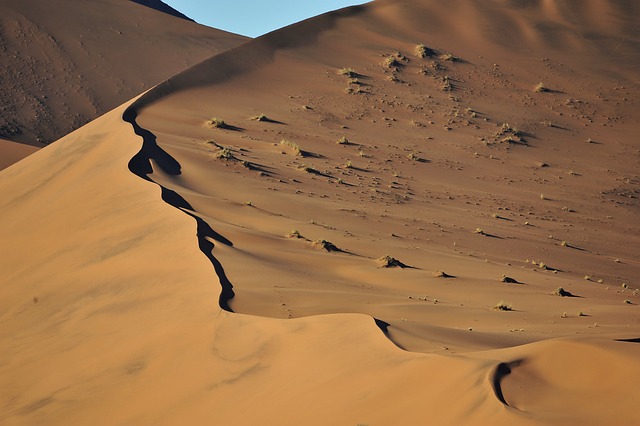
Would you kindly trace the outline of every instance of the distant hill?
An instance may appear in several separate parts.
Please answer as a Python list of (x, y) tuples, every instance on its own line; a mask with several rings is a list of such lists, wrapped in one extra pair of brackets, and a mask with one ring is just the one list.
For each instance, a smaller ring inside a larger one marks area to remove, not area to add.
[(177, 17), (188, 20), (193, 21), (193, 20), (170, 6), (163, 2), (158, 0), (131, 0), (132, 2), (140, 4), (151, 8), (168, 14)]
[(1, 0), (0, 5), (0, 49), (4, 63), (0, 71), (0, 138), (38, 146), (50, 143), (182, 70), (220, 52), (244, 42), (246, 37), (199, 25), (160, 1), (152, 0), (126, 2), (115, 0), (92, 2), (77, 0), (28, 1), (18, 0)]

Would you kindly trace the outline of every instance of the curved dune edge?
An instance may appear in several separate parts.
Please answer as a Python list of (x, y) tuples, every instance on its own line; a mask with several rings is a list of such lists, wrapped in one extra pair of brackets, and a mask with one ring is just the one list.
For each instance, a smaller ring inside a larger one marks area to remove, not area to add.
[[(393, 346), (366, 316), (353, 314), (326, 315), (293, 320), (278, 320), (226, 313), (214, 306), (218, 290), (211, 282), (211, 267), (196, 246), (193, 220), (163, 203), (157, 187), (135, 177), (125, 166), (141, 144), (138, 137), (132, 138), (130, 125), (121, 120), (125, 105), (2, 173), (1, 188), (12, 208), (1, 208), (3, 251), (1, 256), (4, 275), (2, 290), (2, 412), (8, 424), (76, 424), (107, 417), (110, 423), (162, 424), (218, 422), (228, 424), (252, 424), (263, 422), (322, 424), (332, 423), (421, 424), (428, 421), (440, 424), (534, 424), (540, 415), (549, 425), (580, 418), (581, 413), (525, 412), (506, 407), (495, 395), (489, 375), (497, 363), (558, 350), (568, 355), (564, 341), (552, 341), (473, 357), (424, 355), (404, 352)], [(605, 373), (620, 373), (637, 364), (638, 344), (608, 342)], [(618, 394), (598, 393), (601, 402), (615, 397), (618, 413), (632, 413), (632, 399), (620, 399)], [(514, 398), (509, 377), (502, 379), (506, 402)], [(543, 371), (551, 361), (536, 360), (534, 371)], [(574, 355), (590, 354), (590, 347), (580, 345)], [(41, 180), (22, 178), (37, 175)]]
[[(211, 281), (211, 267), (195, 245), (193, 219), (164, 204), (156, 187), (137, 178), (124, 166), (140, 145), (139, 138), (131, 138), (131, 127), (120, 119), (125, 105), (2, 173), (1, 188), (6, 197), (1, 211), (3, 248), (1, 256), (3, 275), (1, 303), (3, 361), (0, 370), (4, 385), (0, 393), (3, 417), (10, 424), (79, 424), (97, 418), (109, 418), (109, 423), (172, 424), (179, 422), (243, 424), (286, 417), (285, 423), (304, 419), (308, 423), (322, 424), (332, 420), (381, 421), (424, 419), (422, 412), (404, 408), (436, 398), (434, 404), (449, 397), (442, 387), (423, 386), (444, 377), (455, 390), (472, 375), (483, 377), (475, 362), (403, 353), (384, 338), (371, 319), (362, 315), (332, 315), (289, 321), (226, 314), (215, 306), (218, 289)], [(470, 410), (486, 399), (483, 410), (489, 414), (504, 411), (486, 386), (486, 392), (470, 393), (462, 401), (456, 396), (456, 405)], [(458, 419), (458, 409), (444, 413), (442, 419)], [(400, 405), (387, 402), (410, 390)]]

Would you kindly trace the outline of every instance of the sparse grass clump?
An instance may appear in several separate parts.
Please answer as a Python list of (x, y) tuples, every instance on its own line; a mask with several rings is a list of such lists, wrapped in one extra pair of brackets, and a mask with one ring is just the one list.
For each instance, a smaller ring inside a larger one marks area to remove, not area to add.
[(319, 172), (315, 169), (305, 164), (304, 164), (297, 166), (297, 169), (306, 173), (313, 174), (318, 174)]
[(507, 311), (511, 311), (513, 309), (511, 304), (504, 301), (505, 300), (500, 300), (494, 307), (495, 310)]
[(405, 268), (408, 266), (407, 265), (396, 259), (388, 255), (385, 255), (377, 260), (377, 264), (378, 263), (380, 267), (389, 268), (396, 267)]
[(279, 142), (281, 146), (286, 147), (292, 150), (294, 154), (295, 155), (302, 156), (303, 152), (299, 146), (299, 145), (295, 143), (285, 139), (283, 139)]
[(519, 283), (517, 280), (511, 277), (504, 275), (502, 275), (501, 280), (501, 282), (506, 283)]
[(251, 119), (255, 121), (266, 122), (270, 121), (270, 119), (264, 114), (260, 114), (258, 115), (251, 118)]
[(338, 252), (343, 251), (340, 249), (335, 245), (329, 241), (322, 239), (314, 242), (314, 245), (320, 247), (328, 252)]
[(385, 67), (390, 68), (397, 68), (402, 66), (402, 65), (398, 60), (396, 57), (390, 56), (386, 58), (384, 62)]
[(420, 161), (421, 159), (417, 154), (412, 152), (413, 153), (408, 154), (407, 157), (409, 160), (416, 161)]
[(337, 71), (337, 72), (339, 75), (343, 75), (348, 77), (350, 78), (354, 78), (358, 77), (358, 73), (354, 70), (351, 68), (342, 68)]
[(299, 231), (294, 229), (287, 234), (286, 235), (287, 238), (296, 238), (303, 239), (305, 238), (301, 235)]
[(214, 153), (214, 157), (217, 158), (227, 160), (234, 160), (236, 159), (231, 149), (227, 147), (223, 147), (218, 150), (218, 151)]
[(421, 44), (416, 45), (415, 50), (415, 56), (419, 57), (420, 58), (424, 58), (433, 56), (436, 53), (431, 49), (429, 48), (425, 45), (421, 43)]
[(558, 296), (565, 297), (570, 297), (574, 295), (562, 287), (558, 287), (554, 292), (553, 294)]
[(456, 62), (460, 60), (461, 59), (457, 57), (450, 53), (445, 53), (440, 56), (440, 59), (445, 61)]
[(537, 84), (534, 89), (534, 92), (539, 93), (547, 92), (550, 90), (541, 82)]
[(348, 139), (344, 136), (337, 141), (336, 142), (337, 144), (342, 145), (348, 145), (350, 143)]
[(225, 129), (229, 127), (227, 123), (222, 119), (217, 117), (212, 117), (211, 119), (207, 121), (207, 125), (212, 128)]
[(481, 235), (486, 235), (486, 234), (482, 228), (476, 228), (474, 232), (475, 233)]

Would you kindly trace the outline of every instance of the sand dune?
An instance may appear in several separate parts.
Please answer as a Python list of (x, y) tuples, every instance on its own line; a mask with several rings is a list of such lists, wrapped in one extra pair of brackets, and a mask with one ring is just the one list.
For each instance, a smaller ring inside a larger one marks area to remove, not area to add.
[[(324, 15), (256, 39), (201, 63), (1, 172), (0, 261), (1, 416), (10, 424), (79, 424), (104, 418), (108, 424), (558, 424), (634, 424), (639, 422), (634, 385), (640, 370), (638, 274), (637, 73), (640, 57), (632, 2), (607, 1), (575, 11), (569, 1), (511, 2), (451, 2), (388, 0)], [(405, 265), (396, 267), (379, 261), (386, 254)]]
[(18, 161), (26, 157), (39, 149), (32, 146), (22, 144), (2, 139), (0, 139), (0, 152), (3, 154), (0, 158), (0, 170), (1, 170)]
[(161, 8), (162, 2), (151, 2), (148, 7), (129, 1), (113, 1), (89, 2), (74, 0), (58, 0), (45, 2), (5, 0), (0, 5), (0, 47), (3, 53), (3, 66), (0, 83), (3, 96), (0, 102), (0, 137), (23, 143), (40, 146), (44, 143), (50, 143), (180, 71), (219, 52), (244, 42), (245, 37), (202, 26), (191, 21), (150, 8)]

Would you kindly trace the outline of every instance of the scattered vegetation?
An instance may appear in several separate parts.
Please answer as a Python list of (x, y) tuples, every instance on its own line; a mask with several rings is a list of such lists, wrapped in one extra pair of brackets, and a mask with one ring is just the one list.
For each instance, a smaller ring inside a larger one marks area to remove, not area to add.
[(335, 245), (329, 241), (322, 239), (314, 242), (314, 246), (318, 246), (327, 251), (328, 252), (341, 252), (342, 250), (340, 249)]
[(396, 57), (390, 56), (385, 59), (384, 64), (387, 68), (397, 68), (402, 66), (402, 65), (398, 60)]
[(285, 139), (283, 139), (279, 142), (281, 146), (289, 148), (293, 150), (294, 154), (294, 155), (303, 156), (303, 152), (299, 146), (299, 145), (295, 143)]
[(505, 300), (500, 300), (494, 307), (495, 310), (507, 311), (511, 311), (513, 309), (511, 304), (504, 301)]
[(216, 158), (228, 160), (234, 160), (236, 159), (231, 149), (227, 147), (221, 147), (218, 151), (214, 153), (214, 157)]
[(407, 265), (396, 259), (388, 255), (385, 255), (377, 260), (377, 261), (380, 266), (380, 267), (389, 268), (396, 267), (405, 268), (408, 266)]
[(455, 278), (455, 276), (448, 274), (443, 271), (436, 271), (434, 274), (435, 277), (442, 278)]
[(228, 129), (229, 125), (222, 119), (217, 117), (212, 117), (211, 119), (206, 122), (209, 127), (221, 129)]
[(412, 152), (413, 153), (408, 154), (407, 157), (409, 160), (416, 161), (421, 161), (421, 158), (416, 154)]
[(502, 275), (501, 280), (501, 282), (506, 283), (519, 283), (517, 280), (511, 277), (504, 275)]
[(541, 82), (535, 86), (534, 91), (535, 92), (540, 93), (547, 92), (550, 90)]
[(315, 169), (305, 164), (302, 164), (297, 167), (298, 170), (308, 173), (313, 174), (319, 174), (319, 172)]
[(565, 297), (571, 297), (574, 295), (562, 287), (558, 287), (554, 292), (553, 294), (558, 296)]
[(342, 136), (336, 143), (340, 145), (348, 145), (350, 143), (348, 139), (344, 136)]
[(415, 56), (422, 58), (430, 57), (434, 56), (435, 52), (434, 51), (423, 44), (417, 44), (415, 48)]
[(343, 75), (348, 77), (350, 78), (354, 78), (358, 77), (359, 74), (354, 70), (351, 68), (342, 68), (337, 71), (337, 72), (339, 75)]
[(273, 121), (264, 114), (260, 114), (258, 115), (251, 118), (251, 119), (255, 121), (266, 122)]
[(295, 230), (292, 230), (288, 233), (286, 235), (287, 238), (291, 238), (302, 239), (308, 241), (310, 241), (302, 235), (299, 231), (294, 229)]
[(460, 61), (460, 58), (459, 58), (455, 56), (450, 53), (447, 53), (440, 55), (440, 59), (445, 61), (456, 62)]

